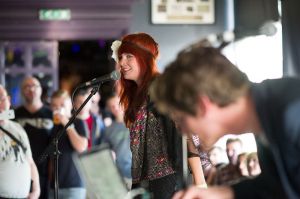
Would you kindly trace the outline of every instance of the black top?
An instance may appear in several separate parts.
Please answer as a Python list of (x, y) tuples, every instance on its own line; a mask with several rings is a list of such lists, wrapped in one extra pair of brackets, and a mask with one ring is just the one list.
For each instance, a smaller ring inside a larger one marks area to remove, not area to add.
[(37, 166), (40, 175), (47, 176), (48, 172), (48, 161), (45, 161), (40, 164), (38, 162), (40, 156), (48, 146), (50, 140), (51, 132), (53, 125), (52, 116), (52, 112), (50, 108), (46, 106), (44, 106), (35, 113), (31, 113), (23, 106), (20, 107), (15, 110), (16, 121), (25, 129), (29, 139), (32, 152), (33, 159)]
[(262, 172), (256, 179), (244, 182), (234, 187), (236, 198), (300, 198), (300, 158), (299, 154), (300, 148), (300, 122), (299, 118), (300, 110), (300, 80), (292, 78), (283, 78), (285, 79), (267, 80), (259, 84), (254, 84), (251, 91), (260, 123), (264, 132), (264, 136), (256, 137), (258, 149), (258, 155)]
[[(58, 143), (58, 148), (61, 154), (60, 155), (58, 161), (58, 176), (59, 188), (73, 188), (84, 187), (84, 184), (76, 168), (72, 157), (74, 153), (77, 153), (73, 147), (67, 134), (65, 131)], [(74, 122), (75, 128), (79, 135), (86, 137), (83, 125), (82, 124), (78, 119), (75, 119)], [(53, 129), (53, 131), (52, 135), (54, 136), (58, 134), (63, 127), (62, 125), (55, 125)], [(51, 184), (51, 188), (54, 188), (54, 178), (53, 176)]]

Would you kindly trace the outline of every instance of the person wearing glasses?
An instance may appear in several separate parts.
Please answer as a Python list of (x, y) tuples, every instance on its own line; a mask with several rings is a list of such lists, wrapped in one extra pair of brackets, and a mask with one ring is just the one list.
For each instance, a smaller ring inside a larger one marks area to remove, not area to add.
[(16, 121), (21, 124), (26, 131), (30, 142), (33, 158), (38, 168), (40, 179), (41, 192), (40, 199), (48, 199), (49, 176), (48, 171), (48, 159), (41, 163), (42, 164), (37, 164), (40, 157), (45, 150), (48, 145), (50, 141), (51, 133), (53, 126), (52, 115), (52, 111), (48, 106), (44, 105), (41, 99), (42, 91), (41, 85), (38, 79), (34, 77), (26, 77), (21, 84), (21, 88), (23, 100), (23, 105), (17, 108), (15, 112), (16, 117)]

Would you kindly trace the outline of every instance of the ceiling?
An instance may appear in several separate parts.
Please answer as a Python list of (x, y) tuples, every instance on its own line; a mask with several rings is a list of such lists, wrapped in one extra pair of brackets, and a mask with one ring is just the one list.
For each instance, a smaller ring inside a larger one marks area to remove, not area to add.
[[(131, 6), (136, 0), (66, 0), (62, 1), (58, 0), (4, 0), (0, 0), (0, 40), (74, 40), (99, 39), (111, 39), (119, 37), (127, 32), (132, 18), (131, 10)], [(62, 21), (56, 20), (57, 21), (39, 20), (39, 11), (42, 9), (68, 9), (71, 13), (71, 20)]]

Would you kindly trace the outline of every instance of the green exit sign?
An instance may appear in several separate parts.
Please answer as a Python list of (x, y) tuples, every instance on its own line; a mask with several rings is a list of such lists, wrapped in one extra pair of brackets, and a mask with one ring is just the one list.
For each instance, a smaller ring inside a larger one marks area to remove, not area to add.
[(70, 9), (43, 9), (39, 10), (39, 20), (46, 20), (50, 21), (54, 20), (70, 20), (71, 18), (71, 13)]

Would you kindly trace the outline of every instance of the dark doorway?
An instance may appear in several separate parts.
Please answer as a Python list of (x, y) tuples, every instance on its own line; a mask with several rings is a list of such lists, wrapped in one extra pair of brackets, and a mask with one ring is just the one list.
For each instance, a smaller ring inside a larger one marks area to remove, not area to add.
[[(79, 84), (112, 72), (115, 68), (115, 64), (111, 57), (111, 51), (110, 47), (113, 40), (92, 40), (90, 41), (59, 41), (59, 87), (67, 90), (71, 93)], [(103, 107), (107, 95), (114, 91), (114, 82), (107, 82), (101, 86), (100, 91), (101, 96), (102, 100), (100, 105)]]

